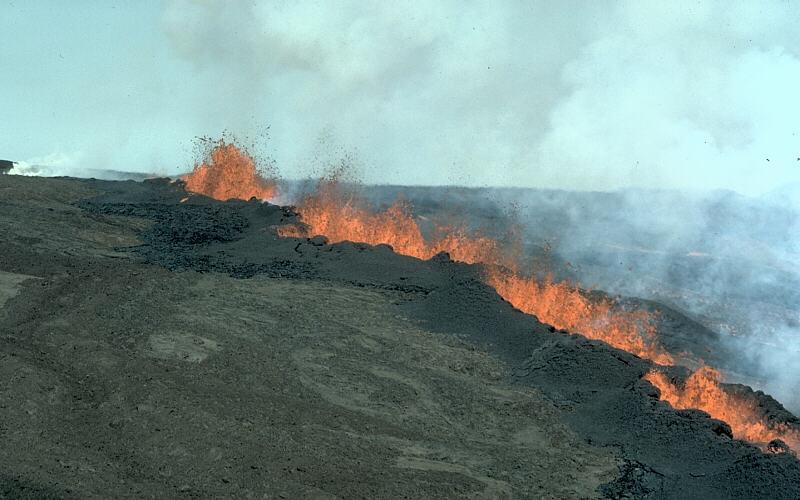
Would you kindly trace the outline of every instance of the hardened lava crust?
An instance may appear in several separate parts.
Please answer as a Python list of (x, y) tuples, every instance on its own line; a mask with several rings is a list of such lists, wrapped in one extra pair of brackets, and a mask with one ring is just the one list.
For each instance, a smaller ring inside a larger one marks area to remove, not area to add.
[[(775, 446), (771, 452), (733, 438), (729, 426), (697, 410), (673, 410), (644, 377), (653, 363), (572, 332), (556, 330), (513, 308), (481, 280), (482, 267), (453, 262), (445, 253), (424, 261), (394, 253), (390, 247), (345, 242), (331, 245), (323, 238), (281, 238), (275, 228), (298, 220), (292, 208), (253, 201), (220, 202), (186, 192), (181, 184), (159, 179), (142, 182), (30, 178), (2, 175), (0, 185), (0, 498), (133, 498), (150, 497), (401, 498), (800, 498), (800, 463), (791, 451)], [(711, 334), (673, 310), (662, 317), (664, 343), (689, 350)], [(796, 428), (800, 422), (774, 399), (743, 385), (725, 389), (753, 399), (769, 422)], [(674, 366), (668, 376), (680, 383), (689, 371)]]

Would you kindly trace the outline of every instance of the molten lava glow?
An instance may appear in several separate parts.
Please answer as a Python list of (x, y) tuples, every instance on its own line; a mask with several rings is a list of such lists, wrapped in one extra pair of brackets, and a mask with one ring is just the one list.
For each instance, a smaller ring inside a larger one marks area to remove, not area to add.
[(453, 260), (468, 263), (487, 263), (510, 265), (514, 260), (512, 256), (502, 250), (497, 241), (493, 239), (469, 234), (464, 230), (450, 227), (439, 227), (430, 242), (425, 239), (419, 226), (412, 216), (409, 204), (397, 202), (381, 213), (369, 209), (357, 198), (343, 194), (335, 181), (322, 183), (317, 192), (306, 197), (297, 208), (300, 219), (305, 227), (285, 226), (278, 229), (280, 236), (301, 237), (323, 235), (332, 243), (346, 241), (359, 242), (373, 245), (384, 244), (390, 245), (398, 253), (426, 260), (441, 252), (447, 252)]
[(611, 301), (607, 300), (590, 299), (577, 288), (565, 282), (555, 282), (549, 279), (540, 281), (496, 268), (490, 268), (487, 273), (487, 283), (491, 286), (507, 301), (523, 312), (534, 315), (542, 322), (558, 328), (581, 334), (589, 338), (603, 341), (615, 347), (664, 365), (674, 364), (674, 358), (661, 347), (658, 342), (652, 315), (645, 311), (623, 311), (616, 309)]
[(706, 412), (714, 418), (724, 421), (731, 427), (734, 437), (760, 444), (765, 444), (774, 439), (780, 439), (794, 450), (800, 450), (800, 432), (782, 425), (768, 426), (763, 420), (762, 413), (752, 402), (728, 393), (721, 387), (721, 374), (711, 367), (703, 367), (690, 374), (683, 387), (676, 386), (661, 372), (651, 371), (644, 377), (661, 391), (661, 399), (669, 402), (675, 409), (688, 409), (695, 408)]
[(193, 172), (183, 177), (187, 190), (192, 192), (199, 193), (218, 200), (239, 199), (248, 200), (253, 197), (263, 200), (273, 199), (277, 193), (277, 186), (275, 182), (264, 178), (259, 174), (254, 161), (252, 157), (234, 144), (220, 141), (211, 152), (210, 157), (204, 162), (195, 166)]
[[(497, 240), (470, 233), (459, 227), (437, 226), (432, 237), (426, 240), (407, 203), (397, 202), (382, 212), (373, 211), (355, 196), (345, 194), (334, 178), (320, 184), (316, 192), (306, 197), (296, 208), (301, 224), (278, 227), (278, 234), (287, 237), (325, 236), (330, 243), (346, 241), (389, 245), (398, 253), (426, 260), (441, 252), (447, 252), (453, 260), (473, 264), (485, 264), (485, 281), (501, 296), (519, 310), (536, 316), (541, 321), (557, 328), (579, 333), (663, 365), (672, 365), (676, 360), (659, 345), (652, 315), (645, 311), (622, 311), (610, 301), (590, 298), (570, 283), (534, 279), (519, 272), (519, 248), (501, 245)], [(727, 393), (720, 384), (720, 372), (704, 366), (694, 372), (680, 388), (659, 371), (651, 371), (644, 377), (661, 390), (661, 399), (680, 409), (697, 408), (730, 425), (735, 437), (760, 444), (780, 439), (794, 450), (800, 450), (800, 432), (781, 424), (768, 426), (753, 402)], [(277, 185), (259, 174), (252, 157), (233, 144), (219, 141), (207, 159), (184, 178), (187, 190), (220, 200), (256, 198), (266, 200), (277, 196)], [(692, 251), (689, 256), (706, 256)]]
[[(448, 252), (454, 261), (485, 264), (485, 279), (504, 299), (523, 312), (537, 316), (539, 320), (557, 328), (579, 333), (663, 365), (672, 365), (676, 360), (659, 345), (652, 315), (645, 311), (622, 311), (610, 301), (591, 298), (570, 283), (536, 279), (522, 275), (519, 271), (518, 251), (508, 252), (494, 239), (473, 235), (463, 230), (440, 227), (431, 239), (425, 239), (407, 204), (398, 201), (382, 213), (371, 210), (357, 198), (342, 194), (335, 181), (322, 183), (318, 190), (304, 199), (297, 208), (302, 226), (282, 226), (278, 232), (283, 236), (305, 237), (323, 235), (332, 243), (346, 241), (391, 245), (397, 253), (427, 259), (440, 252)], [(800, 449), (800, 433), (783, 425), (768, 425), (752, 403), (729, 394), (720, 386), (720, 373), (706, 366), (693, 373), (682, 387), (676, 387), (661, 372), (651, 371), (645, 378), (661, 389), (661, 398), (679, 409), (698, 408), (728, 423), (737, 438), (763, 444), (779, 438), (794, 450)]]
[(580, 333), (590, 338), (604, 341), (615, 347), (623, 349), (661, 364), (672, 364), (673, 358), (658, 345), (651, 315), (643, 311), (628, 312), (616, 310), (610, 301), (590, 300), (579, 289), (564, 282), (557, 283), (551, 280), (538, 281), (518, 275), (517, 251), (506, 252), (495, 239), (469, 234), (464, 230), (440, 226), (429, 242), (425, 239), (407, 204), (398, 202), (382, 212), (375, 212), (366, 207), (357, 198), (343, 195), (335, 182), (324, 182), (315, 193), (305, 198), (297, 208), (301, 220), (306, 227), (286, 226), (279, 229), (280, 235), (297, 237), (323, 235), (332, 243), (347, 241), (391, 245), (397, 253), (424, 259), (428, 259), (440, 252), (447, 252), (453, 260), (468, 263), (484, 263), (487, 268), (487, 283), (495, 288), (500, 296), (522, 311), (536, 316), (543, 322), (558, 328)]

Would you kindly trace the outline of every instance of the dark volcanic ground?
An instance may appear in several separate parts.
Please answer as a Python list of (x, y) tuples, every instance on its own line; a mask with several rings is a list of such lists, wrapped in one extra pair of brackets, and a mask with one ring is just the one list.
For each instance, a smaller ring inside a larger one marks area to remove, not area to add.
[(783, 368), (800, 354), (794, 346), (800, 333), (800, 206), (800, 186), (794, 184), (758, 197), (748, 197), (729, 191), (693, 192), (630, 189), (611, 192), (589, 192), (518, 188), (446, 188), (410, 186), (367, 186), (362, 191), (374, 204), (385, 205), (400, 197), (412, 202), (416, 214), (434, 220), (464, 220), (473, 227), (502, 234), (513, 221), (531, 259), (542, 262), (540, 267), (558, 277), (616, 294), (651, 300), (645, 306), (671, 315), (678, 310), (680, 323), (691, 317), (694, 345), (685, 346), (691, 354), (723, 370), (727, 378), (771, 390), (792, 410), (800, 412), (800, 397), (796, 391), (800, 374)]
[[(254, 202), (218, 202), (194, 195), (184, 204), (181, 187), (161, 181), (138, 183), (0, 176), (0, 441), (0, 497), (328, 497), (649, 498), (800, 498), (800, 462), (790, 454), (765, 454), (756, 447), (730, 438), (728, 427), (698, 411), (676, 411), (658, 400), (656, 390), (641, 378), (651, 367), (649, 362), (578, 335), (555, 331), (514, 309), (478, 279), (480, 269), (438, 256), (427, 262), (394, 254), (388, 247), (276, 237), (273, 227), (295, 220), (291, 210)], [(696, 342), (700, 326), (673, 310), (661, 327), (670, 348)], [(768, 419), (797, 426), (800, 422), (771, 398), (741, 386), (732, 389), (758, 399)], [(686, 371), (675, 367), (678, 380)]]

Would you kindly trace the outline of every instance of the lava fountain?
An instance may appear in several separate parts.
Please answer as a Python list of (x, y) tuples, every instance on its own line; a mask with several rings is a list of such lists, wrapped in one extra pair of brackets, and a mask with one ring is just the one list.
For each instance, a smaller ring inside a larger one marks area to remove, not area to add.
[(193, 171), (182, 178), (188, 191), (201, 194), (218, 200), (239, 199), (248, 200), (253, 197), (262, 200), (270, 200), (278, 194), (277, 183), (273, 180), (263, 177), (256, 167), (254, 159), (243, 149), (237, 145), (220, 140), (215, 145), (206, 159), (194, 167)]
[(332, 243), (347, 241), (365, 243), (373, 245), (384, 244), (390, 245), (396, 253), (426, 260), (441, 252), (447, 252), (453, 260), (468, 263), (489, 263), (501, 265), (512, 265), (515, 260), (510, 252), (505, 251), (496, 240), (476, 234), (469, 234), (465, 229), (451, 226), (436, 226), (433, 237), (427, 241), (412, 214), (410, 204), (398, 200), (384, 211), (373, 211), (359, 198), (354, 195), (345, 193), (335, 179), (326, 179), (319, 185), (317, 191), (305, 197), (296, 208), (302, 225), (290, 225), (279, 228), (279, 235), (289, 237), (301, 237), (324, 236)]
[(426, 240), (407, 203), (397, 202), (384, 211), (373, 211), (361, 200), (350, 194), (345, 194), (333, 178), (322, 182), (317, 191), (305, 197), (296, 208), (303, 226), (285, 226), (279, 229), (280, 235), (298, 237), (323, 235), (332, 243), (346, 241), (389, 245), (398, 253), (426, 260), (439, 252), (447, 252), (453, 260), (473, 264), (485, 264), (485, 279), (504, 299), (523, 312), (537, 316), (539, 320), (558, 328), (580, 333), (590, 338), (604, 341), (611, 345), (662, 364), (673, 364), (673, 358), (659, 346), (651, 313), (643, 311), (624, 311), (617, 309), (611, 301), (590, 299), (577, 287), (565, 282), (556, 282), (550, 279), (538, 280), (519, 274), (519, 248), (515, 244), (509, 251), (495, 239), (468, 232), (462, 227), (438, 226), (430, 239)]
[[(646, 311), (621, 311), (611, 300), (590, 298), (578, 287), (567, 282), (557, 282), (551, 279), (539, 280), (520, 273), (519, 250), (507, 251), (497, 240), (474, 234), (460, 228), (440, 226), (432, 238), (426, 240), (407, 203), (397, 202), (384, 211), (374, 211), (356, 196), (344, 194), (333, 179), (320, 183), (317, 191), (304, 198), (296, 208), (302, 224), (279, 227), (279, 235), (296, 237), (325, 236), (332, 243), (346, 241), (391, 245), (397, 253), (427, 259), (440, 252), (448, 252), (453, 260), (484, 265), (484, 279), (502, 297), (519, 310), (534, 315), (544, 323), (598, 340), (662, 365), (675, 365), (675, 358), (660, 345), (653, 315)], [(769, 425), (753, 405), (742, 398), (728, 393), (722, 388), (720, 373), (711, 368), (704, 367), (694, 372), (683, 388), (675, 387), (661, 372), (653, 371), (644, 377), (661, 390), (661, 399), (667, 401), (676, 409), (697, 408), (730, 425), (735, 437), (760, 444), (780, 439), (793, 449), (800, 449), (800, 436), (797, 431), (782, 425)]]
[(765, 423), (760, 411), (756, 407), (754, 402), (730, 394), (721, 387), (721, 374), (715, 369), (708, 367), (701, 367), (692, 373), (686, 380), (682, 387), (675, 384), (663, 373), (656, 371), (650, 372), (643, 377), (660, 390), (662, 400), (669, 402), (675, 409), (700, 409), (714, 418), (725, 421), (731, 428), (735, 438), (764, 445), (778, 438), (794, 450), (800, 450), (800, 431), (781, 425), (769, 425)]
[[(454, 261), (484, 265), (484, 280), (514, 307), (556, 328), (578, 333), (662, 365), (673, 365), (676, 359), (659, 344), (653, 315), (649, 312), (621, 310), (612, 300), (591, 298), (575, 285), (550, 279), (539, 280), (521, 272), (519, 244), (503, 245), (498, 240), (468, 231), (462, 226), (438, 225), (427, 239), (413, 215), (410, 204), (398, 200), (384, 211), (375, 211), (356, 195), (346, 193), (334, 177), (322, 181), (315, 191), (303, 198), (295, 208), (301, 223), (279, 227), (278, 234), (284, 237), (302, 237), (325, 236), (330, 243), (346, 241), (390, 245), (397, 253), (426, 260), (441, 252), (447, 252)], [(677, 409), (697, 408), (729, 424), (736, 438), (760, 444), (779, 439), (795, 450), (800, 449), (800, 432), (783, 424), (769, 424), (752, 402), (724, 390), (719, 372), (708, 366), (694, 371), (683, 386), (676, 385), (659, 371), (651, 371), (643, 377), (660, 390), (662, 399)], [(184, 178), (188, 190), (222, 200), (259, 198), (271, 200), (277, 193), (277, 183), (260, 175), (252, 158), (237, 146), (220, 141), (206, 160)]]
[(589, 338), (603, 341), (619, 349), (624, 350), (663, 365), (674, 365), (674, 358), (660, 346), (657, 338), (653, 315), (645, 311), (619, 311), (613, 302), (607, 299), (590, 299), (576, 287), (567, 282), (556, 282), (551, 279), (538, 280), (494, 267), (489, 267), (486, 274), (486, 282), (496, 290), (498, 294), (522, 312), (534, 315), (542, 322), (564, 330), (581, 334)]

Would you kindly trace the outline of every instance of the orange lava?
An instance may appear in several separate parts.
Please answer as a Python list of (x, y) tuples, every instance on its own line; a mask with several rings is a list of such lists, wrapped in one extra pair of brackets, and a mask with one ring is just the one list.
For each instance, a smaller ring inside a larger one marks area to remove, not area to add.
[(652, 315), (645, 311), (620, 311), (608, 300), (590, 299), (577, 288), (566, 282), (555, 282), (549, 279), (540, 281), (496, 268), (488, 268), (486, 281), (506, 300), (519, 310), (534, 315), (542, 322), (558, 328), (581, 334), (588, 338), (603, 341), (615, 347), (664, 365), (674, 364), (674, 358), (661, 347), (658, 341)]
[(278, 229), (280, 236), (304, 237), (322, 235), (331, 243), (346, 241), (359, 242), (373, 245), (384, 244), (390, 245), (397, 253), (426, 260), (441, 252), (447, 252), (453, 260), (468, 263), (480, 263), (485, 262), (510, 265), (514, 261), (513, 257), (503, 250), (496, 240), (468, 233), (464, 229), (449, 227), (438, 227), (430, 241), (425, 239), (419, 226), (411, 213), (410, 205), (399, 200), (383, 212), (373, 211), (355, 196), (344, 194), (335, 181), (328, 181), (321, 184), (316, 192), (306, 197), (297, 208), (300, 219), (305, 227), (285, 226)]
[[(356, 196), (345, 193), (333, 178), (321, 183), (316, 191), (303, 199), (296, 207), (301, 224), (279, 227), (278, 234), (287, 237), (325, 236), (331, 243), (346, 241), (390, 245), (397, 253), (426, 260), (441, 252), (447, 252), (453, 260), (468, 263), (485, 264), (485, 281), (518, 310), (534, 315), (544, 323), (598, 340), (663, 365), (673, 365), (676, 359), (659, 345), (652, 315), (645, 311), (623, 311), (611, 301), (591, 298), (577, 287), (568, 283), (534, 279), (519, 272), (519, 249), (502, 245), (497, 240), (469, 232), (460, 227), (440, 226), (427, 239), (412, 214), (410, 204), (398, 201), (383, 211), (374, 211)], [(779, 438), (794, 450), (800, 450), (800, 435), (797, 430), (767, 424), (753, 403), (730, 394), (721, 387), (719, 371), (704, 366), (692, 374), (683, 387), (678, 387), (657, 370), (649, 373), (644, 377), (661, 390), (661, 398), (678, 409), (697, 408), (730, 425), (735, 437), (760, 444)], [(187, 189), (219, 199), (271, 198), (277, 193), (276, 184), (258, 175), (252, 158), (234, 145), (221, 142), (212, 152), (209, 161), (198, 166), (185, 178)]]
[(763, 445), (774, 439), (781, 439), (793, 450), (800, 450), (800, 431), (788, 428), (784, 425), (770, 426), (765, 423), (760, 411), (753, 402), (730, 394), (721, 387), (721, 374), (715, 369), (708, 367), (701, 367), (688, 377), (683, 387), (676, 386), (662, 372), (652, 371), (643, 377), (660, 390), (662, 400), (669, 402), (675, 409), (700, 409), (716, 419), (724, 421), (731, 427), (734, 437)]
[(281, 236), (326, 236), (331, 243), (346, 241), (391, 245), (395, 252), (427, 260), (440, 252), (447, 252), (453, 260), (468, 263), (481, 263), (487, 265), (487, 283), (495, 288), (499, 295), (523, 312), (535, 315), (543, 322), (558, 328), (576, 332), (662, 364), (673, 364), (673, 358), (658, 345), (651, 315), (644, 311), (617, 311), (610, 301), (590, 300), (577, 288), (565, 282), (558, 283), (551, 280), (538, 281), (518, 275), (518, 250), (505, 251), (497, 240), (469, 233), (462, 229), (441, 226), (429, 241), (425, 239), (407, 204), (398, 201), (383, 212), (372, 211), (357, 197), (344, 195), (335, 181), (323, 182), (316, 192), (306, 197), (297, 208), (300, 219), (306, 227), (286, 226), (279, 229)]
[(248, 153), (234, 144), (220, 140), (213, 149), (207, 160), (193, 168), (193, 172), (183, 177), (187, 190), (219, 200), (237, 199), (248, 200), (254, 197), (261, 200), (268, 200), (274, 198), (277, 194), (277, 184), (272, 180), (266, 179), (259, 174), (253, 159)]

